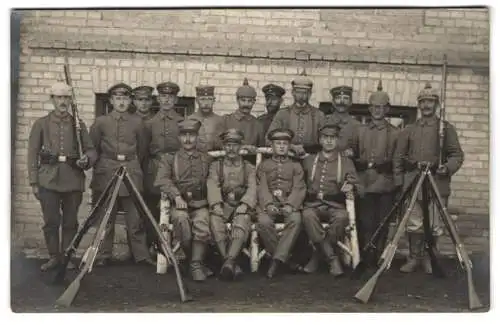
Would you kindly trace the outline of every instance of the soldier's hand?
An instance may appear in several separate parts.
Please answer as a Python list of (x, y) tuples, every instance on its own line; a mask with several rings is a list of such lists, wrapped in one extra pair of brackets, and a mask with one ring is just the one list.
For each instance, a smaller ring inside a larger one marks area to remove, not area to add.
[(353, 149), (349, 148), (345, 150), (342, 153), (343, 156), (345, 157), (349, 157), (349, 158), (354, 156), (354, 152)]
[(274, 215), (279, 214), (280, 210), (279, 212), (278, 206), (277, 208), (274, 204), (271, 204), (267, 205), (266, 209), (268, 214), (270, 215)]
[(341, 190), (343, 193), (347, 193), (353, 191), (354, 187), (352, 183), (347, 182), (342, 186)]
[(32, 192), (36, 199), (39, 200), (40, 200), (39, 195), (39, 187), (36, 185), (32, 185)]
[(236, 214), (246, 214), (248, 210), (248, 208), (247, 204), (243, 203), (239, 205), (236, 210)]
[(80, 169), (85, 169), (87, 168), (89, 163), (89, 159), (87, 155), (83, 155), (76, 163), (78, 167), (82, 168)]
[(432, 167), (432, 163), (427, 161), (421, 161), (417, 163), (417, 165), (418, 169), (422, 170), (426, 168), (428, 165), (430, 169), (431, 165)]
[(224, 212), (221, 204), (216, 204), (213, 208), (212, 210), (215, 215), (222, 216), (224, 215)]
[(436, 174), (443, 176), (446, 176), (448, 173), (448, 168), (444, 165), (440, 165), (436, 171)]
[(288, 204), (287, 204), (281, 209), (287, 214), (291, 214), (294, 210), (293, 206), (292, 206)]
[(176, 196), (175, 199), (176, 210), (177, 209), (182, 210), (186, 210), (187, 208), (187, 204), (184, 199), (180, 196)]

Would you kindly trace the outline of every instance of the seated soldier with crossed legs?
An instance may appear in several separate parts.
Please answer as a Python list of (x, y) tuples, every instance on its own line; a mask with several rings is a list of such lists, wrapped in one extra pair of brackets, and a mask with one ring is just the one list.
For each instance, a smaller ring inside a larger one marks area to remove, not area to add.
[[(273, 256), (272, 262), (267, 274), (268, 279), (274, 277), (281, 264), (286, 263), (289, 257), (291, 250), (297, 239), (301, 228), (301, 216), (300, 209), (306, 193), (303, 168), (299, 162), (291, 160), (288, 156), (291, 140), (294, 136), (293, 131), (286, 129), (276, 129), (267, 134), (273, 150), (272, 157), (263, 161), (257, 168), (257, 195), (259, 204), (257, 208), (258, 216), (257, 231), (267, 252)], [(274, 224), (280, 216), (284, 218), (285, 226), (280, 239)]]
[[(220, 272), (223, 279), (237, 278), (243, 273), (235, 261), (248, 237), (251, 229), (251, 214), (253, 214), (256, 203), (256, 190), (255, 167), (243, 159), (239, 154), (244, 136), (242, 132), (236, 129), (230, 129), (220, 135), (226, 155), (221, 159), (212, 162), (210, 166), (209, 177), (207, 181), (208, 201), (211, 208), (210, 219), (210, 229), (220, 254), (225, 261)], [(227, 246), (227, 237), (226, 224), (230, 220), (232, 224), (231, 237), (229, 248)]]
[[(348, 158), (340, 154), (338, 139), (340, 129), (339, 125), (329, 124), (322, 127), (319, 131), (319, 141), (322, 148), (321, 152), (313, 156), (308, 156), (304, 162), (304, 168), (307, 186), (307, 193), (302, 214), (304, 227), (309, 239), (316, 248), (310, 261), (304, 268), (305, 273), (312, 273), (317, 270), (321, 252), (325, 257), (329, 266), (329, 273), (337, 277), (344, 273), (337, 253), (337, 241), (343, 242), (345, 231), (349, 221), (345, 203), (345, 193), (353, 189), (353, 185), (359, 191), (358, 179), (353, 162)], [(329, 222), (328, 232), (323, 229), (321, 222)]]
[(172, 209), (172, 222), (175, 236), (180, 242), (187, 261), (191, 261), (190, 266), (192, 278), (196, 281), (203, 281), (212, 273), (203, 264), (204, 255), (210, 238), (208, 203), (207, 199), (206, 180), (208, 175), (209, 161), (208, 155), (196, 149), (197, 136), (201, 125), (199, 121), (187, 119), (178, 123), (179, 127), (179, 137), (182, 147), (178, 152), (162, 156), (155, 183), (160, 188), (161, 192), (165, 192), (175, 205)]

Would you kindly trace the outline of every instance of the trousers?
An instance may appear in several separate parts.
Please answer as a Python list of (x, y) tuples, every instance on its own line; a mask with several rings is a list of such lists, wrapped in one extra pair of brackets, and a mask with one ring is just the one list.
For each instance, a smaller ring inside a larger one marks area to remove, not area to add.
[[(59, 192), (40, 187), (39, 190), (39, 195), (42, 211), (44, 224), (42, 228), (48, 252), (51, 257), (59, 256), (68, 247), (78, 230), (78, 218), (77, 220), (78, 210), (82, 201), (82, 192), (78, 191), (66, 192)], [(62, 225), (62, 237), (60, 240), (59, 230)]]
[[(340, 207), (336, 208), (323, 204), (313, 207), (305, 207), (302, 213), (304, 227), (310, 241), (314, 244), (319, 244), (326, 238), (333, 244), (337, 238), (343, 238), (345, 233), (345, 229), (348, 224), (348, 214), (345, 208)], [(322, 225), (322, 222), (329, 222), (329, 227), (326, 232)]]
[[(365, 197), (361, 198), (358, 205), (357, 222), (359, 245), (360, 247), (364, 247), (369, 241), (371, 237), (383, 219), (390, 211), (392, 207), (394, 197), (393, 193), (365, 193)], [(384, 248), (387, 238), (389, 225), (387, 224), (381, 231), (380, 236), (375, 244), (377, 248), (377, 254), (379, 255)]]
[(208, 242), (210, 239), (209, 216), (209, 212), (207, 208), (203, 208), (183, 210), (172, 208), (171, 218), (175, 238), (182, 244), (191, 243), (191, 241)]

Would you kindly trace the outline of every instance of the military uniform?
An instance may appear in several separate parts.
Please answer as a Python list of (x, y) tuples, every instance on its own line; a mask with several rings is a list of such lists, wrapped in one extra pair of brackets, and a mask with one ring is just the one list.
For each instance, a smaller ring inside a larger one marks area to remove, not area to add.
[[(209, 204), (212, 209), (210, 217), (210, 226), (213, 237), (222, 256), (225, 260), (221, 272), (224, 277), (229, 277), (234, 275), (237, 269), (235, 261), (241, 250), (243, 244), (247, 242), (251, 227), (251, 217), (254, 213), (257, 199), (255, 167), (248, 162), (244, 160), (239, 156), (235, 161), (228, 158), (224, 158), (211, 162), (209, 176), (207, 181), (208, 197)], [(233, 142), (240, 144), (244, 137), (243, 133), (235, 129), (230, 129), (221, 135), (223, 143)], [(231, 222), (232, 226), (231, 237), (231, 242), (227, 250), (227, 239), (226, 222)], [(213, 210), (216, 205), (223, 205), (223, 210), (218, 212)], [(241, 205), (246, 205), (244, 213), (239, 211)]]
[[(162, 155), (161, 162), (156, 178), (155, 184), (162, 192), (166, 193), (169, 199), (174, 203), (177, 197), (181, 197), (187, 204), (187, 210), (178, 209), (173, 203), (171, 219), (174, 229), (174, 234), (179, 241), (186, 255), (191, 255), (191, 270), (194, 280), (205, 280), (204, 267), (202, 263), (205, 253), (207, 244), (210, 239), (209, 217), (206, 182), (208, 176), (210, 157), (199, 150), (187, 151), (182, 148), (177, 153)], [(189, 119), (179, 122), (179, 133), (196, 133), (200, 130), (201, 122)]]
[[(313, 106), (308, 103), (301, 107), (296, 103), (279, 110), (276, 114), (269, 127), (267, 133), (268, 134), (274, 130), (284, 128), (289, 129), (295, 133), (291, 143), (295, 145), (303, 145), (306, 152), (315, 152), (319, 146), (318, 139), (318, 130), (325, 124), (325, 115), (318, 108)], [(292, 82), (292, 88), (312, 89), (314, 83), (303, 75)], [(267, 142), (269, 145), (270, 141)]]
[[(267, 84), (262, 88), (262, 92), (264, 93), (266, 98), (270, 96), (282, 98), (285, 93), (285, 89), (277, 85), (273, 84)], [(269, 111), (269, 108), (265, 114), (259, 116), (258, 119), (261, 124), (262, 132), (267, 133), (271, 124), (279, 109), (273, 111)], [(265, 142), (260, 145), (265, 146)]]
[[(342, 143), (345, 147), (345, 149), (352, 149), (354, 146), (354, 139), (357, 137), (358, 129), (361, 125), (361, 123), (347, 113), (343, 114), (339, 114), (336, 110), (331, 114), (326, 115), (326, 120), (328, 124), (336, 125), (340, 127), (340, 139), (342, 139)], [(352, 98), (352, 87), (346, 86), (338, 86), (340, 87), (335, 87), (330, 90), (331, 97), (334, 97), (340, 94), (347, 95)]]
[[(360, 200), (358, 217), (358, 230), (360, 247), (364, 247), (371, 237), (383, 219), (391, 210), (394, 198), (394, 192), (395, 188), (393, 174), (393, 166), (392, 162), (399, 132), (398, 130), (383, 118), (379, 121), (373, 120), (368, 123), (359, 127), (358, 132), (352, 142), (354, 151), (354, 162), (365, 191), (364, 197)], [(380, 83), (378, 90), (369, 97), (369, 105), (385, 106), (388, 111), (390, 103), (388, 94), (382, 91), (382, 87)], [(376, 252), (374, 256), (368, 257), (375, 266), (387, 240), (388, 227), (384, 227), (376, 245)]]
[[(198, 140), (198, 149), (205, 152), (220, 149), (220, 142), (218, 137), (224, 127), (224, 122), (223, 117), (213, 112), (213, 111), (209, 114), (205, 114), (198, 110), (187, 118), (197, 120), (201, 122), (201, 127), (199, 131)], [(196, 89), (196, 97), (205, 96), (214, 96), (214, 86), (197, 86)]]
[[(77, 147), (74, 124), (74, 118), (67, 112), (62, 113), (55, 110), (47, 115), (36, 120), (30, 132), (28, 143), (28, 160), (29, 182), (31, 186), (38, 189), (38, 198), (41, 205), (44, 221), (43, 232), (50, 259), (48, 263), (42, 266), (42, 270), (54, 267), (57, 263), (63, 252), (68, 246), (76, 233), (78, 228), (77, 214), (82, 198), (85, 182), (85, 175), (83, 171), (92, 167), (97, 159), (97, 154), (91, 141), (85, 124), (80, 120), (82, 147), (83, 153), (87, 158), (87, 162), (77, 162), (80, 158)], [(51, 89), (51, 96), (71, 96), (71, 87), (63, 83), (55, 83)], [(62, 221), (62, 239), (59, 238), (59, 229)]]
[[(268, 272), (268, 277), (273, 277), (280, 264), (287, 262), (291, 250), (298, 237), (301, 227), (301, 216), (300, 211), (306, 192), (306, 186), (304, 180), (304, 173), (302, 167), (299, 162), (294, 161), (285, 156), (272, 155), (274, 156), (265, 160), (257, 167), (257, 195), (259, 204), (257, 208), (257, 230), (266, 250), (274, 257), (270, 268)], [(269, 140), (286, 140), (290, 141), (293, 137), (293, 131), (286, 129), (276, 129), (268, 134)], [(275, 226), (275, 222), (279, 222), (281, 218), (284, 218), (285, 227), (279, 239)]]
[[(148, 152), (144, 161), (144, 179), (145, 197), (145, 201), (157, 221), (158, 221), (160, 216), (160, 211), (159, 207), (160, 201), (160, 190), (154, 184), (162, 155), (166, 153), (173, 153), (180, 149), (178, 122), (184, 120), (173, 108), (166, 110), (162, 109), (152, 118), (145, 123), (145, 133), (148, 140)], [(177, 95), (179, 88), (175, 83), (168, 82), (157, 84), (158, 94), (172, 94)], [(147, 230), (147, 240), (149, 247), (153, 242), (156, 237), (155, 232), (150, 223), (148, 223)]]
[[(134, 99), (134, 102), (138, 100), (146, 98), (147, 99), (152, 99), (152, 95), (154, 88), (149, 86), (140, 86), (138, 87), (137, 87), (132, 90), (132, 94)], [(154, 117), (155, 113), (151, 110), (151, 106), (146, 114), (141, 112), (137, 109), (136, 114), (143, 119), (144, 122), (146, 122)]]
[[(239, 109), (234, 112), (223, 116), (223, 131), (234, 128), (242, 131), (244, 135), (243, 144), (245, 145), (258, 146), (265, 142), (263, 141), (264, 134), (260, 124), (256, 117), (250, 114), (245, 114)], [(249, 86), (246, 77), (243, 86), (239, 87), (236, 93), (236, 97), (245, 97), (256, 98), (257, 93), (253, 87)]]
[[(302, 214), (304, 227), (309, 238), (316, 248), (313, 257), (304, 270), (309, 273), (314, 272), (317, 268), (319, 253), (322, 252), (326, 258), (330, 268), (330, 273), (337, 276), (343, 273), (335, 248), (338, 240), (342, 241), (345, 234), (345, 229), (349, 221), (345, 203), (346, 198), (341, 189), (345, 181), (345, 175), (350, 174), (349, 182), (355, 186), (358, 191), (360, 187), (355, 167), (353, 163), (349, 158), (342, 156), (338, 150), (334, 150), (328, 158), (323, 152), (306, 158), (304, 162), (304, 169), (307, 185), (307, 193)], [(325, 125), (319, 133), (337, 137), (340, 131), (337, 125)], [(323, 230), (321, 222), (329, 222), (328, 231)]]
[[(403, 185), (403, 189), (407, 188), (420, 171), (418, 167), (420, 162), (431, 162), (431, 170), (442, 198), (446, 203), (450, 194), (450, 187), (451, 177), (462, 167), (464, 156), (455, 127), (444, 120), (444, 132), (443, 163), (446, 169), (444, 173), (435, 170), (439, 168), (439, 129), (440, 119), (434, 115), (430, 118), (421, 118), (413, 124), (406, 127), (399, 135), (393, 161), (395, 182), (397, 186)], [(402, 267), (401, 272), (412, 272), (417, 265), (418, 258), (423, 256), (424, 237), (423, 232), (423, 220), (421, 195), (420, 194), (407, 225), (410, 247), (410, 252), (407, 264)], [(431, 227), (436, 240), (442, 233), (437, 207), (432, 202), (430, 206)], [(418, 94), (418, 101), (425, 99), (433, 99), (439, 102), (439, 95), (428, 85)], [(424, 266), (427, 272), (431, 271), (428, 256), (424, 260)]]
[[(94, 166), (91, 187), (94, 192), (94, 197), (98, 198), (105, 189), (107, 184), (120, 166), (126, 166), (129, 175), (139, 191), (143, 191), (143, 175), (141, 164), (147, 152), (147, 140), (143, 121), (138, 115), (127, 112), (121, 113), (115, 109), (107, 115), (98, 117), (90, 128), (90, 135), (93, 143), (99, 155), (99, 159)], [(133, 255), (136, 262), (151, 262), (146, 243), (146, 236), (144, 230), (144, 222), (137, 212), (134, 202), (123, 183), (119, 190), (118, 199), (125, 212), (125, 218), (128, 240)], [(101, 248), (99, 264), (106, 264), (112, 257), (116, 211), (116, 204), (106, 231), (104, 241)], [(115, 95), (130, 95), (131, 90), (130, 86), (120, 83), (110, 88), (108, 92), (110, 96)]]

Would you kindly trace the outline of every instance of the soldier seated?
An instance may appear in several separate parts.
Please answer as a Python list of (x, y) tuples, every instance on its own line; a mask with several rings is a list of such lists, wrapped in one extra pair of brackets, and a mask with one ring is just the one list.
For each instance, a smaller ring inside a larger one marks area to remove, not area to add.
[(201, 123), (194, 120), (179, 121), (179, 137), (182, 147), (179, 151), (173, 154), (163, 154), (155, 183), (175, 204), (172, 210), (172, 219), (174, 234), (179, 241), (188, 261), (191, 261), (190, 266), (192, 278), (196, 281), (204, 281), (211, 273), (203, 264), (206, 248), (210, 238), (208, 205), (206, 185), (209, 163), (209, 157), (196, 149), (197, 136)]
[[(286, 129), (276, 129), (267, 134), (273, 150), (273, 156), (263, 161), (257, 168), (257, 194), (259, 204), (257, 208), (258, 216), (257, 231), (266, 249), (273, 257), (267, 276), (271, 278), (275, 275), (281, 264), (286, 263), (299, 234), (301, 225), (301, 215), (299, 210), (305, 197), (306, 189), (303, 170), (299, 162), (291, 160), (288, 155), (291, 140), (294, 136), (293, 131)], [(284, 218), (285, 227), (279, 240), (275, 224), (278, 218)]]
[[(322, 127), (319, 131), (319, 140), (323, 150), (316, 155), (307, 157), (304, 164), (307, 186), (307, 193), (302, 214), (303, 222), (307, 235), (316, 248), (310, 261), (304, 268), (305, 273), (312, 273), (317, 270), (320, 255), (322, 252), (328, 262), (330, 275), (339, 276), (344, 273), (335, 248), (337, 241), (343, 242), (346, 227), (349, 221), (345, 203), (345, 193), (353, 189), (353, 184), (358, 188), (356, 172), (353, 162), (348, 158), (341, 155), (337, 145), (340, 128), (336, 125), (329, 124)], [(329, 222), (328, 231), (323, 230), (321, 222)], [(343, 187), (343, 184), (347, 179), (347, 183)], [(344, 175), (349, 175), (346, 180)]]
[[(226, 154), (223, 158), (212, 162), (210, 166), (209, 177), (207, 181), (208, 201), (211, 208), (210, 219), (211, 232), (221, 256), (225, 261), (220, 272), (223, 279), (236, 278), (242, 274), (240, 267), (234, 262), (242, 248), (243, 244), (247, 242), (251, 227), (251, 214), (253, 214), (256, 203), (256, 190), (255, 167), (241, 157), (239, 153), (244, 136), (242, 132), (236, 129), (229, 129), (220, 136), (222, 140)], [(231, 236), (229, 248), (227, 244), (227, 237), (226, 224), (229, 220), (232, 224)]]

